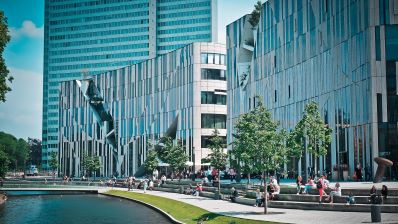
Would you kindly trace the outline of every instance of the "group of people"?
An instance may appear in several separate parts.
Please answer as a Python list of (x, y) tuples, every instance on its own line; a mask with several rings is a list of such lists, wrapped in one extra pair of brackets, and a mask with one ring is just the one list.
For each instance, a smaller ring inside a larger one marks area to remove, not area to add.
[(382, 185), (382, 187), (380, 193), (377, 193), (377, 189), (375, 185), (374, 184), (370, 190), (369, 198), (369, 202), (372, 204), (382, 204), (388, 197), (388, 187), (386, 185)]

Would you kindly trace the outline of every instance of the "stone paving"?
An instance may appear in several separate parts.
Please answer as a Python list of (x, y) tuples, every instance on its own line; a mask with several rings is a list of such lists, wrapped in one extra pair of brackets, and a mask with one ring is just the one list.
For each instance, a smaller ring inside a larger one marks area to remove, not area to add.
[[(340, 223), (344, 224), (365, 223), (371, 223), (370, 213), (348, 212), (339, 212), (323, 211), (307, 210), (287, 209), (269, 208), (269, 214), (266, 215), (262, 214), (264, 208), (259, 208), (230, 202), (221, 200), (215, 200), (208, 198), (172, 193), (157, 191), (147, 191), (146, 194), (158, 196), (172, 199), (187, 203), (221, 215), (230, 216), (247, 219), (279, 222), (286, 223), (321, 224)], [(382, 213), (382, 223), (398, 223), (398, 214), (386, 213)], [(133, 192), (143, 193), (143, 190), (134, 190)], [(120, 188), (114, 188), (114, 189), (126, 191), (126, 189)]]

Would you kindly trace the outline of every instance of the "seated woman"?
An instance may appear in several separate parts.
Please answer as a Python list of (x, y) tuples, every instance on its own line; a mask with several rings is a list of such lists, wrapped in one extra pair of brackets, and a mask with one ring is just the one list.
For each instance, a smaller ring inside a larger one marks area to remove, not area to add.
[(305, 194), (309, 194), (310, 191), (314, 186), (315, 185), (313, 179), (309, 178), (308, 179), (306, 185), (305, 183), (304, 192)]
[(354, 205), (355, 203), (355, 198), (352, 192), (350, 192), (349, 195), (346, 200), (346, 205)]
[(298, 195), (300, 194), (303, 187), (302, 178), (301, 176), (298, 176), (296, 180), (296, 184), (297, 194)]
[(386, 185), (382, 185), (381, 193), (383, 200), (387, 199), (388, 195), (388, 189)]
[(335, 185), (334, 189), (330, 192), (330, 194), (327, 198), (326, 200), (329, 201), (330, 199), (330, 203), (333, 203), (333, 197), (336, 196), (341, 196), (341, 188), (339, 183), (337, 182)]
[(230, 197), (231, 201), (232, 202), (236, 202), (236, 198), (239, 196), (237, 191), (233, 186), (231, 189), (232, 192)]
[(275, 195), (278, 194), (279, 194), (278, 188), (277, 185), (273, 185), (273, 183), (270, 183), (268, 187), (267, 186), (268, 196), (268, 200), (273, 200)]

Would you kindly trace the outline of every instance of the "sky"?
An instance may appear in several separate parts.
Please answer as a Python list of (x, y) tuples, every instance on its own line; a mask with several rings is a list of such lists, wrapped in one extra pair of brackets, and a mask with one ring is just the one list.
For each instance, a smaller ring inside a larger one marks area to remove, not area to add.
[[(11, 40), (8, 44), (3, 55), (10, 73), (15, 78), (11, 85), (12, 91), (6, 95), (7, 99), (6, 103), (0, 103), (0, 130), (12, 134), (18, 138), (41, 138), (42, 108), (42, 92), (44, 29), (44, 0), (0, 0), (0, 8), (5, 14), (8, 19), (8, 24), (11, 36)], [(218, 0), (218, 41), (225, 44), (225, 26), (252, 11), (257, 0)]]

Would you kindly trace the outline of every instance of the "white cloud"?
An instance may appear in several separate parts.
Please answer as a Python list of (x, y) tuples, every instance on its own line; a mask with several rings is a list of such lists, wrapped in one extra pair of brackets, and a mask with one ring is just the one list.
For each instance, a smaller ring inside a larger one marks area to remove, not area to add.
[(36, 38), (43, 38), (44, 36), (44, 27), (36, 27), (36, 26), (33, 22), (29, 20), (25, 20), (22, 24), (22, 27), (18, 28), (10, 27), (10, 34), (13, 38), (17, 38), (23, 36), (31, 37)]
[(12, 91), (6, 94), (6, 103), (0, 103), (0, 131), (4, 131), (10, 133), (19, 138), (23, 138), (32, 137), (41, 138), (42, 104), (42, 74), (26, 70), (10, 67), (9, 70), (14, 79), (11, 85)]

